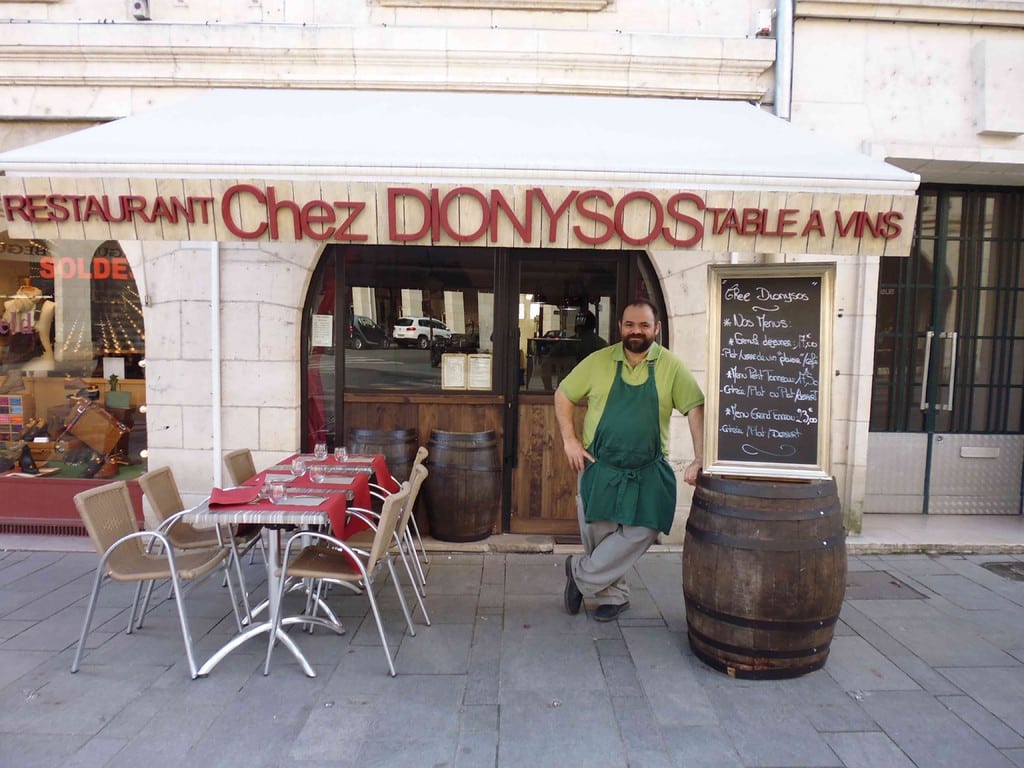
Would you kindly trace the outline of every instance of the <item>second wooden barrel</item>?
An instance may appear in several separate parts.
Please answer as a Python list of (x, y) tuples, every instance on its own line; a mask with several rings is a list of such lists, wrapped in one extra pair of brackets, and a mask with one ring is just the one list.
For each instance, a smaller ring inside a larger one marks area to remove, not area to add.
[(355, 428), (349, 430), (346, 446), (351, 453), (372, 454), (384, 454), (390, 471), (400, 483), (409, 479), (419, 444), (417, 429), (404, 429), (384, 430)]
[(683, 554), (683, 585), (689, 644), (696, 655), (714, 668), (740, 678), (792, 678), (824, 666), (844, 596), (847, 566), (844, 527), (834, 479), (806, 482), (780, 482), (718, 478), (704, 475), (698, 481), (686, 527)]
[(430, 532), (435, 538), (446, 541), (463, 542), (480, 540), (490, 535), (501, 504), (501, 458), (496, 433), (492, 430), (480, 432), (451, 432), (433, 429), (427, 445), (429, 454), (426, 464), (430, 473), (422, 489), (427, 501), (427, 510)]

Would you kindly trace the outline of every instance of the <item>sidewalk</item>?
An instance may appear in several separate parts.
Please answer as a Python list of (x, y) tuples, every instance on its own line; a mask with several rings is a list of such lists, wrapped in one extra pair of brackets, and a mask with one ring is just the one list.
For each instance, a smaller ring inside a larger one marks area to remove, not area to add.
[[(346, 635), (292, 633), (319, 674), (307, 679), (285, 651), (277, 649), (270, 677), (262, 676), (263, 643), (252, 643), (226, 658), (206, 679), (190, 681), (172, 602), (164, 600), (149, 614), (145, 628), (131, 637), (123, 633), (131, 587), (107, 584), (80, 673), (69, 672), (97, 557), (91, 552), (0, 551), (0, 765), (7, 766), (287, 766), (687, 766), (846, 766), (850, 768), (1024, 766), (1024, 580), (1024, 556), (1001, 551), (984, 554), (851, 554), (846, 598), (826, 668), (796, 679), (772, 681), (735, 680), (706, 667), (688, 649), (681, 586), (681, 553), (664, 548), (647, 554), (632, 575), (631, 609), (617, 622), (598, 624), (586, 615), (568, 616), (562, 606), (564, 546), (545, 553), (436, 552), (431, 555), (427, 602), (433, 624), (408, 637), (390, 584), (380, 590), (399, 675), (390, 679), (364, 599), (332, 593), (331, 601), (348, 627)], [(186, 599), (199, 657), (205, 659), (235, 631), (225, 589), (208, 581)], [(248, 565), (250, 591), (262, 594), (262, 566)]]

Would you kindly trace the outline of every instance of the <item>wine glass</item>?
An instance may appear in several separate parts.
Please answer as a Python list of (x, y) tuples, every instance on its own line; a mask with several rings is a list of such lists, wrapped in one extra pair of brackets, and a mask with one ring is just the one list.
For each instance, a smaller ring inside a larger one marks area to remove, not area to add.
[(327, 446), (326, 442), (319, 442), (314, 445), (313, 455), (316, 459), (321, 461), (325, 459), (328, 455)]
[(297, 478), (302, 476), (306, 470), (306, 461), (300, 457), (295, 457), (291, 463), (291, 470), (293, 475)]
[(286, 487), (284, 483), (278, 482), (274, 482), (270, 484), (270, 499), (272, 503), (277, 504), (281, 503), (286, 497)]
[(325, 466), (320, 464), (315, 464), (309, 467), (309, 477), (311, 481), (318, 484), (324, 482), (326, 475)]
[(334, 448), (334, 457), (336, 461), (340, 462), (344, 462), (347, 458), (348, 454), (347, 449), (344, 445), (341, 445)]

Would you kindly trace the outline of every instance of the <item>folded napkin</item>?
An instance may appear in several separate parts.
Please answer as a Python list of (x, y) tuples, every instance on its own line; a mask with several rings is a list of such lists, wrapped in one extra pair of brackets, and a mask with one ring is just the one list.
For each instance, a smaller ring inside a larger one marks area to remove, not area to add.
[(223, 489), (217, 488), (213, 488), (211, 492), (209, 504), (210, 508), (222, 506), (233, 506), (245, 504), (256, 500), (259, 496), (259, 489), (255, 487), (244, 487), (239, 487)]

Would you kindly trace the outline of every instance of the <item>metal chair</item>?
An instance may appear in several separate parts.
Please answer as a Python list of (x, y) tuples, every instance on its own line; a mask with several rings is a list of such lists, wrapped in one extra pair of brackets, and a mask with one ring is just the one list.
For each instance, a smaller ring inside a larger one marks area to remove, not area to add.
[[(410, 516), (408, 522), (408, 526), (419, 547), (419, 553), (422, 557), (424, 563), (429, 564), (429, 557), (425, 548), (415, 517), (414, 510), (410, 510)], [(411, 482), (415, 474), (416, 468), (422, 466), (429, 454), (427, 448), (420, 446), (415, 456), (408, 480)], [(370, 483), (371, 492), (375, 498), (381, 500), (389, 494), (388, 490), (379, 484)], [(421, 585), (426, 585), (426, 576), (418, 557), (414, 559)], [(400, 486), (401, 481), (392, 476), (392, 480)], [(415, 552), (415, 546), (411, 551)]]
[(245, 448), (235, 450), (225, 454), (223, 461), (228, 472), (229, 478), (234, 486), (239, 486), (257, 474), (250, 449)]
[[(106, 577), (123, 582), (149, 582), (159, 579), (170, 579), (174, 593), (191, 678), (196, 679), (198, 672), (180, 582), (197, 580), (210, 574), (220, 565), (227, 575), (228, 550), (222, 548), (177, 554), (168, 536), (158, 531), (138, 531), (127, 484), (119, 481), (84, 491), (74, 496), (74, 503), (100, 557), (81, 635), (71, 668), (72, 673), (77, 672), (93, 618), (99, 592)], [(147, 552), (143, 542), (155, 540), (163, 545), (163, 553)], [(134, 606), (128, 621), (127, 633), (131, 634), (135, 624)]]
[[(138, 482), (149, 505), (144, 511), (147, 528), (163, 532), (177, 550), (188, 551), (226, 547), (230, 550), (241, 591), (246, 623), (251, 619), (251, 610), (240, 558), (260, 541), (261, 529), (257, 526), (250, 526), (240, 531), (234, 529), (226, 538), (219, 529), (199, 529), (187, 523), (179, 521), (177, 517), (185, 508), (170, 466), (149, 471), (138, 478)], [(140, 628), (149, 598), (148, 591), (137, 629)], [(231, 588), (229, 580), (226, 585)]]
[[(387, 660), (390, 676), (396, 675), (392, 654), (388, 645), (373, 589), (376, 577), (382, 567), (386, 567), (396, 591), (410, 634), (415, 637), (415, 630), (401, 587), (398, 583), (390, 553), (392, 545), (397, 544), (396, 528), (405, 502), (410, 492), (410, 484), (404, 483), (400, 490), (387, 497), (383, 504), (379, 517), (365, 516), (357, 509), (350, 509), (348, 513), (362, 518), (375, 532), (369, 550), (353, 547), (326, 533), (302, 530), (291, 537), (286, 544), (282, 560), (280, 584), (277, 606), (281, 605), (286, 583), (290, 577), (316, 580), (319, 589), (324, 582), (345, 585), (362, 585), (372, 613)], [(269, 637), (264, 673), (268, 675), (271, 657), (281, 622), (281, 612), (278, 606)], [(313, 542), (306, 546), (292, 559), (292, 549), (307, 542)]]
[[(410, 492), (402, 507), (396, 530), (397, 544), (395, 548), (401, 558), (414, 590), (417, 602), (423, 613), (426, 625), (431, 624), (423, 598), (425, 597), (425, 576), (420, 566), (410, 528), (415, 503), (423, 483), (430, 473), (423, 464), (418, 464), (413, 467), (410, 483)], [(355, 547), (366, 548), (372, 543), (373, 530), (364, 530), (346, 539), (346, 544)], [(409, 566), (411, 560), (415, 567)]]

